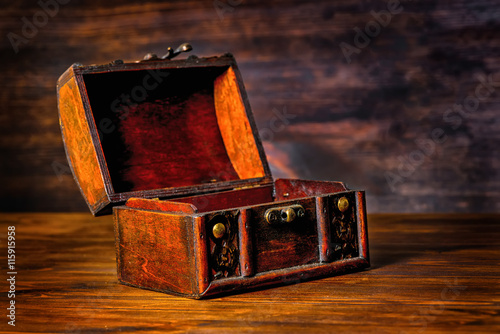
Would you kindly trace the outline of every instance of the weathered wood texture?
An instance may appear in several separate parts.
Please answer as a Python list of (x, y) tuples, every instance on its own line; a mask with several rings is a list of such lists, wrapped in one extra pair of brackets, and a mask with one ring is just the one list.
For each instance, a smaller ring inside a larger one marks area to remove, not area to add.
[[(0, 244), (5, 246), (7, 226), (16, 226), (17, 271), (16, 292), (16, 328), (8, 327), (5, 314), (0, 324), (0, 331), (21, 333), (38, 332), (98, 333), (102, 332), (155, 333), (171, 332), (216, 333), (246, 332), (257, 333), (299, 333), (370, 332), (399, 333), (410, 332), (497, 333), (500, 329), (500, 299), (498, 255), (500, 251), (500, 215), (372, 215), (368, 216), (372, 268), (366, 271), (259, 291), (198, 301), (125, 286), (117, 283), (112, 221), (110, 216), (94, 218), (89, 214), (0, 214)], [(5, 313), (8, 285), (4, 279), (0, 289), (0, 305)], [(0, 252), (3, 274), (5, 278), (6, 253), (5, 248)]]
[[(132, 62), (94, 66), (71, 66), (59, 79), (57, 85), (59, 119), (66, 153), (71, 161), (70, 166), (92, 213), (97, 215), (109, 210), (109, 206), (124, 203), (126, 199), (136, 197), (176, 197), (266, 184), (273, 181), (238, 69), (233, 56), (226, 55), (220, 57), (198, 58), (187, 60), (163, 60), (143, 62)], [(125, 96), (125, 92), (130, 92), (133, 102), (118, 96)]]
[[(352, 188), (367, 189), (367, 203), (370, 212), (500, 211), (499, 97), (500, 65), (500, 1), (401, 1), (401, 12), (390, 15), (390, 23), (377, 29), (372, 11), (388, 10), (385, 1), (271, 1), (255, 0), (233, 1), (149, 1), (145, 3), (112, 1), (90, 3), (73, 0), (59, 7), (45, 22), (36, 1), (4, 2), (0, 23), (0, 90), (0, 204), (0, 210), (87, 210), (67, 166), (57, 121), (55, 81), (71, 63), (100, 64), (119, 58), (130, 60), (141, 59), (146, 52), (164, 53), (167, 46), (189, 41), (194, 45), (196, 55), (209, 56), (232, 51), (238, 61), (274, 176), (345, 181)], [(343, 42), (355, 47), (356, 27), (365, 30), (367, 23), (373, 36), (359, 41), (349, 64), (339, 46)], [(16, 53), (8, 37), (9, 32), (25, 39)], [(23, 38), (23, 20), (33, 22), (34, 15), (38, 18), (36, 31), (25, 29)], [(480, 86), (491, 73), (495, 86)], [(389, 19), (387, 15), (378, 18), (384, 25)], [(392, 188), (385, 177), (393, 179)], [(213, 6), (223, 4), (218, 12)]]
[[(198, 299), (218, 295), (281, 284), (286, 280), (302, 280), (328, 276), (334, 276), (367, 268), (369, 263), (364, 193), (352, 191), (332, 194), (330, 189), (342, 186), (337, 183), (317, 182), (278, 179), (276, 183), (286, 187), (266, 186), (177, 199), (173, 202), (156, 199), (144, 199), (132, 198), (123, 206), (113, 208), (115, 231), (118, 274), (120, 281), (129, 285)], [(284, 187), (291, 194), (310, 193), (307, 198), (279, 200), (271, 194), (282, 192)], [(320, 255), (319, 249), (325, 250), (326, 256)], [(201, 198), (209, 201), (204, 203), (197, 201)], [(342, 197), (345, 207), (339, 204)]]
[(145, 287), (155, 290), (167, 290), (180, 294), (190, 294), (199, 293), (195, 278), (196, 264), (197, 259), (193, 250), (193, 240), (196, 236), (193, 230), (190, 217), (181, 215), (171, 215), (163, 213), (138, 210), (122, 207), (123, 209), (114, 212), (115, 220), (116, 248), (118, 275), (121, 281), (138, 286)]

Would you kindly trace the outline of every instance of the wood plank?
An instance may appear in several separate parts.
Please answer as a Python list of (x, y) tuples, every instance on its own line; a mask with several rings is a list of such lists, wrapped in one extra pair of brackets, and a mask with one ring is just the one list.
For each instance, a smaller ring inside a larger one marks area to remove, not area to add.
[[(293, 332), (324, 333), (333, 330), (343, 332), (419, 332), (493, 333), (500, 331), (500, 290), (498, 286), (500, 239), (500, 215), (369, 215), (368, 222), (372, 268), (366, 271), (296, 284), (262, 290), (199, 301), (121, 285), (117, 281), (114, 247), (113, 224), (111, 217), (94, 218), (89, 214), (60, 214), (42, 213), (4, 214), (0, 215), (1, 244), (6, 246), (7, 226), (16, 226), (16, 328), (9, 326), (5, 318), (0, 325), (0, 332), (28, 333), (109, 331), (114, 332), (211, 332), (288, 333)], [(7, 294), (2, 292), (1, 306), (7, 308)], [(0, 262), (7, 264), (5, 248), (1, 253)], [(2, 291), (8, 291), (8, 286), (4, 281)]]

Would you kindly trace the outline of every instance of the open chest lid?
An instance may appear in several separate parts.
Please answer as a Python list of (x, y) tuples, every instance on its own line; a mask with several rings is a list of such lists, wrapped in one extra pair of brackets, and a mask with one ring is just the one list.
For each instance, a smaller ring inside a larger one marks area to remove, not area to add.
[(70, 67), (59, 79), (57, 87), (60, 124), (67, 156), (74, 176), (91, 211), (95, 215), (109, 213), (112, 206), (122, 203), (131, 197), (150, 198), (172, 198), (262, 185), (272, 183), (272, 178), (260, 138), (258, 134), (238, 67), (232, 55), (226, 54), (219, 57), (201, 58), (192, 56), (184, 60), (154, 60), (126, 63), (118, 61), (105, 65), (82, 66), (77, 64)]

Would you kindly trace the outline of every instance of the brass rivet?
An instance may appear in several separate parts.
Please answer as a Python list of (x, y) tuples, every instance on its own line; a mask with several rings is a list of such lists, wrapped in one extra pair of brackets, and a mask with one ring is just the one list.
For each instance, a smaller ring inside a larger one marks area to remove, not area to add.
[(338, 204), (338, 209), (342, 212), (346, 211), (349, 207), (349, 202), (346, 197), (341, 197), (338, 201), (337, 206)]
[(266, 213), (266, 219), (269, 224), (272, 224), (278, 222), (278, 216), (276, 214), (274, 210), (268, 210)]
[(297, 210), (297, 215), (299, 218), (303, 218), (305, 216), (305, 212), (304, 209), (300, 208)]
[(288, 223), (293, 221), (296, 217), (296, 213), (295, 212), (292, 208), (286, 208), (282, 210), (281, 211), (281, 220)]
[(226, 231), (225, 225), (222, 223), (218, 223), (213, 226), (213, 233), (214, 237), (218, 239), (223, 237)]

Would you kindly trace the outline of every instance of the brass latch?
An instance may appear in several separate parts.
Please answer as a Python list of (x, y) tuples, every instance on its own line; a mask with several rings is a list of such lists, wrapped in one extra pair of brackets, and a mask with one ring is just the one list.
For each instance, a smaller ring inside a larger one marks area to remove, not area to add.
[(270, 224), (277, 224), (290, 223), (299, 218), (303, 218), (305, 215), (305, 211), (302, 206), (297, 204), (298, 205), (294, 205), (283, 207), (271, 208), (265, 211), (265, 217), (266, 221)]

